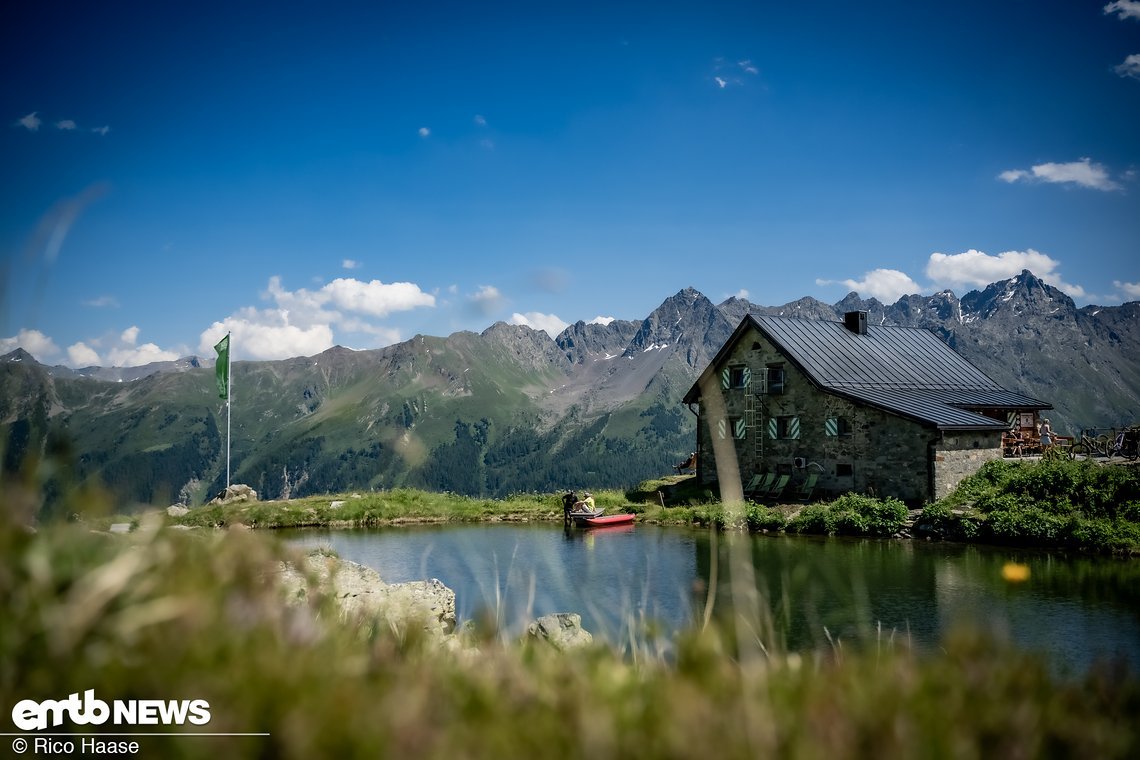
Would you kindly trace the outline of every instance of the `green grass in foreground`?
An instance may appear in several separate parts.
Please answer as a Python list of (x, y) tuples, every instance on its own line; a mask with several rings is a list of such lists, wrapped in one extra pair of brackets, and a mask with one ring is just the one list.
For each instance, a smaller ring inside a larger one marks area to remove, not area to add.
[(572, 758), (785, 757), (1135, 757), (1140, 749), (1135, 718), (1140, 712), (1140, 682), (1129, 672), (1104, 667), (1076, 680), (1059, 680), (1038, 660), (963, 632), (930, 657), (870, 641), (863, 650), (841, 646), (806, 652), (782, 652), (766, 641), (764, 656), (739, 650), (715, 628), (682, 634), (670, 657), (622, 657), (603, 646), (562, 654), (543, 646), (514, 644), (490, 635), (478, 640), (478, 650), (443, 650), (398, 621), (341, 617), (330, 599), (315, 597), (302, 606), (285, 605), (275, 568), (291, 555), (270, 533), (242, 531), (177, 531), (148, 521), (126, 537), (95, 533), (80, 525), (47, 525), (34, 534), (11, 519), (11, 505), (0, 503), (0, 599), (5, 600), (0, 635), (0, 722), (11, 732), (10, 711), (17, 700), (59, 699), (92, 688), (100, 699), (204, 699), (209, 703), (211, 732), (269, 732), (269, 737), (143, 738), (142, 756), (185, 757)]

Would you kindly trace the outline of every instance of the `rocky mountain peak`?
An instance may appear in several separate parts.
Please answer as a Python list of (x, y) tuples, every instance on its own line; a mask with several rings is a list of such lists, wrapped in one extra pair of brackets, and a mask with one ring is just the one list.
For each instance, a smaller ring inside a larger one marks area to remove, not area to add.
[(883, 304), (874, 298), (866, 299), (861, 298), (857, 292), (852, 291), (841, 300), (835, 304), (835, 308), (842, 314), (851, 311), (866, 311), (870, 314), (876, 312), (882, 312), (883, 308)]
[(1020, 274), (1012, 278), (992, 283), (981, 291), (973, 290), (961, 298), (963, 321), (968, 322), (979, 318), (988, 319), (997, 315), (1007, 315), (1015, 317), (1054, 315), (1061, 312), (1065, 315), (1076, 313), (1076, 306), (1072, 299), (1061, 291), (1049, 285), (1028, 270), (1023, 270)]
[(590, 357), (603, 357), (622, 355), (637, 331), (640, 323), (626, 320), (612, 320), (607, 323), (590, 323), (581, 320), (568, 327), (556, 338), (555, 342), (572, 364), (582, 364)]
[(38, 363), (32, 355), (22, 348), (17, 347), (16, 349), (0, 357), (0, 362), (24, 362), (32, 364)]
[(886, 322), (902, 326), (941, 330), (947, 327), (961, 322), (961, 307), (957, 297), (949, 290), (929, 296), (916, 295), (906, 295), (885, 309)]
[(838, 305), (833, 306), (822, 302), (812, 297), (803, 297), (778, 307), (770, 307), (766, 308), (754, 307), (752, 313), (808, 319), (835, 320), (842, 317), (842, 311)]
[(703, 368), (711, 357), (710, 352), (704, 347), (711, 343), (718, 346), (727, 340), (734, 327), (720, 310), (704, 295), (689, 286), (668, 298), (643, 321), (626, 350), (625, 355), (630, 356), (647, 350), (672, 348), (685, 356), (685, 362), (692, 368)]
[(535, 329), (525, 325), (515, 325), (500, 321), (495, 323), (480, 334), (482, 338), (506, 351), (514, 360), (535, 368), (539, 368), (552, 365), (565, 366), (565, 359), (555, 343), (545, 331)]

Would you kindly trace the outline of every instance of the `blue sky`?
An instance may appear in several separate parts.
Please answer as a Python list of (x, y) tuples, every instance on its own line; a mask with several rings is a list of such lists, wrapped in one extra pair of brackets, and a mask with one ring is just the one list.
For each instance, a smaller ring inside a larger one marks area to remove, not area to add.
[(22, 346), (46, 364), (126, 366), (193, 353), (213, 357), (212, 344), (232, 329), (235, 359), (311, 355), (336, 344), (362, 349), (513, 320), (555, 333), (576, 320), (645, 318), (665, 297), (691, 285), (717, 302), (735, 294), (771, 306), (809, 295), (833, 303), (852, 290), (890, 302), (905, 293), (965, 292), (1028, 268), (1084, 304), (1140, 300), (1140, 2), (965, 2), (393, 3), (74, 4), (46, 0), (0, 11), (4, 87), (0, 89), (0, 248), (4, 256), (0, 351)]

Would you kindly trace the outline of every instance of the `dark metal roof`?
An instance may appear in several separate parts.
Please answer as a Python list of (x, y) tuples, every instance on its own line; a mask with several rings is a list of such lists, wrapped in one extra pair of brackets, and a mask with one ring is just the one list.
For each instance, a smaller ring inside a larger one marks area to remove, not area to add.
[[(900, 415), (948, 429), (1002, 429), (1006, 424), (970, 410), (988, 409), (1031, 410), (1051, 408), (1047, 403), (1005, 389), (964, 359), (928, 329), (869, 325), (864, 335), (851, 331), (842, 322), (748, 315), (706, 371), (715, 371), (747, 326), (755, 327), (820, 388)], [(700, 398), (699, 380), (684, 398), (687, 403)]]
[(916, 328), (869, 326), (865, 335), (855, 334), (840, 322), (774, 317), (761, 317), (756, 320), (762, 331), (820, 385), (831, 388), (847, 387), (1001, 389), (999, 385), (952, 350), (932, 332)]
[[(1033, 400), (1002, 390), (1004, 401), (994, 396), (958, 391), (952, 396), (945, 391), (918, 389), (850, 388), (837, 391), (841, 395), (847, 396), (872, 406), (878, 407), (906, 417), (933, 424), (943, 429), (1004, 429), (1008, 424), (960, 406), (963, 400), (970, 406), (991, 409), (1039, 409), (1042, 405), (1027, 405), (1023, 402)], [(981, 398), (989, 398), (993, 403), (980, 403)]]

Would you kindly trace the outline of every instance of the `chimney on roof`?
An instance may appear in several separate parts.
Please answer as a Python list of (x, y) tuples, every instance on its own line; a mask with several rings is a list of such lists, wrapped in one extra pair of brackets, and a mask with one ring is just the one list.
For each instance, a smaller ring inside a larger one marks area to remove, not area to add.
[(849, 311), (844, 314), (844, 324), (847, 329), (856, 334), (861, 335), (865, 335), (867, 331), (867, 323), (868, 311)]

